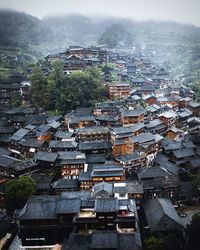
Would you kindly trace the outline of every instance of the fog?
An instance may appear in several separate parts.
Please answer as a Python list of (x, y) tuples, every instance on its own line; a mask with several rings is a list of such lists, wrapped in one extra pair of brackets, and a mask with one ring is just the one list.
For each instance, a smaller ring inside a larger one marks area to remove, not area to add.
[(126, 17), (131, 18), (137, 20), (152, 20), (161, 21), (165, 20), (174, 21), (181, 23), (186, 23), (195, 25), (200, 26), (200, 18), (199, 14), (200, 6), (200, 0), (0, 0), (0, 8), (12, 9), (25, 12), (31, 14), (40, 18), (50, 15), (78, 13), (85, 15), (94, 16), (100, 16), (104, 15), (109, 16)]

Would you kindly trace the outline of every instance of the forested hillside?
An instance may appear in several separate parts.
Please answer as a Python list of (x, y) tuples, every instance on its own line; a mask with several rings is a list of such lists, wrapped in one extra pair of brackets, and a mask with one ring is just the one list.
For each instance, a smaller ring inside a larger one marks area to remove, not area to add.
[(11, 55), (15, 57), (15, 53), (22, 55), (22, 60), (26, 62), (26, 59), (29, 63), (35, 58), (41, 58), (49, 54), (55, 53), (66, 50), (69, 45), (78, 45), (87, 46), (99, 44), (105, 44), (112, 49), (120, 44), (137, 44), (143, 49), (145, 53), (149, 54), (154, 61), (160, 63), (164, 63), (164, 66), (173, 72), (177, 75), (184, 75), (189, 82), (199, 78), (200, 70), (200, 28), (190, 25), (183, 25), (171, 22), (140, 22), (119, 18), (98, 18), (98, 19), (86, 17), (79, 15), (74, 15), (54, 17), (47, 17), (41, 20), (33, 16), (18, 12), (1, 10), (0, 13), (0, 38), (1, 56), (0, 67), (4, 68), (9, 66), (3, 60), (4, 54), (8, 55), (12, 51)]

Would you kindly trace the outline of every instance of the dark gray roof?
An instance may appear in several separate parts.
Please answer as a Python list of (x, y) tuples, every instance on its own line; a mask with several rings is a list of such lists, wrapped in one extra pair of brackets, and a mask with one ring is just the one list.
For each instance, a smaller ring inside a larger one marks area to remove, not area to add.
[(144, 85), (140, 87), (140, 90), (143, 91), (155, 91), (156, 90), (156, 86), (152, 85)]
[(15, 130), (15, 128), (11, 126), (7, 127), (8, 126), (3, 127), (5, 126), (1, 126), (0, 129), (0, 133), (3, 134), (13, 134)]
[(122, 116), (135, 117), (139, 116), (145, 113), (145, 109), (136, 109), (134, 110), (122, 110), (121, 113), (122, 111)]
[(38, 132), (40, 132), (44, 133), (50, 130), (52, 128), (48, 125), (46, 124), (42, 124), (40, 125), (36, 128)]
[(19, 161), (19, 160), (16, 159), (8, 156), (2, 155), (0, 157), (0, 166), (7, 168), (14, 166), (15, 163)]
[(150, 133), (143, 133), (137, 136), (133, 136), (130, 138), (134, 141), (132, 142), (139, 143), (143, 143), (151, 141), (155, 141), (155, 135), (154, 135)]
[(138, 170), (138, 174), (137, 172), (139, 179), (142, 179), (155, 178), (164, 177), (168, 177), (169, 175), (169, 173), (164, 169), (160, 167), (156, 166), (153, 167), (145, 168)]
[(50, 196), (45, 195), (41, 196), (33, 196), (29, 199), (27, 203), (22, 210), (19, 216), (19, 219), (22, 220), (39, 220), (56, 219), (55, 211), (56, 207), (56, 203), (57, 197), (54, 196)]
[(47, 115), (41, 114), (32, 114), (34, 115), (30, 115), (28, 118), (27, 124), (37, 125), (41, 125), (41, 124), (46, 122)]
[(128, 162), (139, 159), (144, 158), (144, 156), (142, 155), (140, 155), (136, 152), (135, 152), (132, 154), (122, 155), (116, 158), (118, 159), (118, 160), (125, 163)]
[(68, 179), (62, 178), (64, 179), (60, 179), (52, 183), (51, 185), (53, 189), (77, 189), (78, 187), (78, 180), (76, 179)]
[(170, 118), (168, 119), (173, 118), (174, 118), (178, 115), (174, 112), (170, 111), (166, 111), (166, 112), (160, 114), (159, 117), (163, 117), (162, 116), (166, 118)]
[(149, 200), (144, 204), (144, 208), (147, 220), (149, 224), (151, 231), (164, 231), (175, 230), (179, 230), (183, 228), (183, 226), (180, 222), (180, 219), (173, 205), (169, 199), (154, 198), (156, 199)]
[(111, 195), (112, 195), (113, 191), (113, 187), (112, 183), (101, 182), (96, 184), (95, 184), (92, 189), (92, 190), (94, 194), (94, 195), (98, 195), (99, 192), (103, 191)]
[(194, 108), (200, 107), (200, 103), (190, 102), (189, 105), (190, 106)]
[(92, 177), (95, 176), (122, 176), (123, 174), (123, 167), (117, 166), (119, 165), (111, 164), (113, 165), (99, 164), (94, 164), (93, 167), (92, 174), (91, 172)]
[(185, 110), (183, 111), (178, 113), (178, 115), (180, 118), (184, 118), (188, 117), (192, 115), (192, 112), (189, 110)]
[(75, 198), (67, 199), (62, 197), (57, 200), (57, 201), (55, 213), (58, 214), (67, 214), (78, 213), (80, 210), (81, 200), (79, 198)]
[(87, 154), (86, 157), (86, 162), (90, 164), (92, 164), (105, 163), (106, 160), (105, 155), (106, 154)]
[(118, 205), (118, 200), (115, 198), (98, 198), (96, 199), (95, 200), (95, 211), (98, 213), (117, 212), (119, 208)]
[(14, 166), (12, 168), (16, 171), (22, 171), (30, 168), (34, 168), (38, 165), (35, 161), (31, 160), (27, 161), (25, 161), (14, 164)]
[(74, 124), (78, 123), (82, 121), (95, 121), (95, 117), (92, 115), (87, 114), (89, 115), (83, 115), (77, 114), (79, 115), (71, 115), (69, 118), (69, 122), (70, 124)]
[(108, 127), (100, 126), (91, 126), (93, 127), (88, 127), (77, 129), (77, 133), (80, 134), (90, 134), (103, 133), (107, 133), (109, 132), (109, 128)]
[(49, 188), (50, 188), (53, 177), (46, 174), (34, 172), (34, 173), (31, 174), (31, 178), (32, 178), (36, 181), (37, 185), (37, 189), (40, 190), (49, 190)]
[(168, 172), (173, 173), (177, 173), (180, 168), (174, 163), (171, 162), (167, 156), (162, 153), (158, 153), (154, 159), (154, 161), (153, 159), (154, 164), (158, 164), (161, 167), (167, 170)]
[(0, 155), (5, 155), (3, 156), (7, 155), (7, 156), (11, 155), (12, 152), (4, 148), (0, 147)]
[(49, 145), (49, 148), (62, 148), (71, 149), (75, 149), (77, 146), (77, 142), (73, 141), (51, 141)]
[(62, 117), (61, 115), (52, 115), (50, 116), (46, 119), (47, 123), (51, 123), (55, 121), (58, 121), (63, 118)]
[(118, 235), (116, 231), (101, 231), (99, 232), (97, 231), (92, 234), (91, 245), (89, 246), (93, 249), (117, 249), (118, 245)]
[(142, 194), (144, 193), (143, 186), (140, 182), (136, 181), (128, 181), (126, 182), (127, 192), (130, 194), (140, 194), (138, 193)]
[(20, 140), (26, 135), (30, 132), (30, 130), (22, 128), (20, 129), (13, 134), (10, 138), (11, 140), (15, 141), (19, 141)]
[(172, 151), (174, 150), (183, 148), (183, 144), (180, 142), (165, 140), (163, 142), (163, 147), (165, 151)]
[(83, 190), (81, 191), (72, 191), (62, 192), (61, 195), (62, 198), (72, 199), (76, 198), (76, 199), (80, 198), (79, 199), (83, 200), (87, 199), (91, 197), (91, 192), (89, 191)]
[(80, 160), (85, 161), (86, 157), (84, 152), (83, 154), (81, 151), (58, 151), (58, 159), (61, 160)]
[(79, 175), (79, 181), (88, 181), (92, 180), (91, 172), (80, 172)]
[(146, 80), (143, 78), (133, 78), (132, 81), (134, 83), (144, 83)]
[(57, 153), (53, 153), (44, 151), (38, 151), (35, 155), (34, 157), (36, 160), (50, 162), (55, 162), (58, 156), (58, 155)]
[(189, 148), (181, 148), (183, 149), (176, 150), (172, 152), (176, 158), (177, 159), (185, 158), (187, 157), (191, 157), (196, 155), (193, 149)]
[(111, 144), (110, 143), (106, 141), (101, 141), (103, 142), (79, 142), (79, 150), (83, 151), (88, 150), (108, 149), (111, 148)]
[(57, 131), (56, 131), (55, 135), (57, 138), (64, 139), (70, 139), (73, 135), (75, 133), (66, 131), (59, 130)]
[(163, 124), (163, 122), (158, 118), (159, 119), (155, 119), (151, 121), (147, 124), (144, 126), (149, 129), (154, 128)]
[(113, 131), (113, 133), (118, 134), (124, 134), (125, 132), (125, 134), (129, 133), (127, 134), (131, 133), (130, 134), (139, 130), (143, 128), (144, 128), (144, 124), (143, 123), (139, 123), (137, 124), (132, 126), (124, 127), (115, 127), (111, 128), (111, 131)]
[(43, 140), (39, 140), (36, 138), (29, 138), (31, 139), (27, 138), (29, 139), (21, 139), (18, 143), (23, 146), (28, 147), (37, 148), (41, 148), (45, 143), (45, 141)]
[(197, 157), (191, 157), (193, 158), (189, 160), (190, 166), (191, 164), (191, 167), (195, 169), (195, 168), (199, 168), (200, 166), (200, 157), (199, 156)]
[(107, 249), (128, 250), (141, 250), (142, 248), (141, 240), (141, 236), (139, 232), (135, 232), (134, 234), (127, 234), (129, 233), (123, 234), (119, 233), (116, 231), (96, 231), (91, 234), (72, 233), (69, 238), (69, 239), (63, 242), (62, 245), (62, 250), (79, 250), (100, 249)]
[(141, 236), (139, 232), (134, 232), (134, 234), (118, 234), (118, 240), (119, 244), (118, 249), (121, 250), (142, 250)]

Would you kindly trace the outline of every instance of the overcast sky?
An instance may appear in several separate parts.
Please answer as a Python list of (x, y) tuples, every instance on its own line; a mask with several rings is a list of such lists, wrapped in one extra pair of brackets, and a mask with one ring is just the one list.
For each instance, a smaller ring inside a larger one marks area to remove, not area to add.
[(80, 13), (86, 15), (107, 15), (125, 17), (129, 17), (133, 18), (137, 20), (170, 20), (179, 22), (184, 23), (189, 23), (194, 24), (200, 26), (200, 0), (0, 0), (0, 8), (9, 8), (28, 13), (41, 18), (47, 15), (52, 14), (57, 14)]

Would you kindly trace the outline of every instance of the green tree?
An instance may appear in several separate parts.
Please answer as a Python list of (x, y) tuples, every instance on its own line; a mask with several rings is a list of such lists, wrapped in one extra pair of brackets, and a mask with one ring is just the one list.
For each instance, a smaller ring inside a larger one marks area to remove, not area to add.
[(84, 107), (88, 107), (90, 106), (101, 99), (105, 94), (105, 88), (103, 84), (101, 82), (101, 70), (96, 68), (91, 68), (81, 72), (83, 71), (78, 71), (74, 72), (65, 78), (63, 83), (60, 88), (57, 89), (56, 100), (56, 109), (61, 112), (65, 112), (76, 108), (79, 106)]
[(159, 233), (154, 235), (150, 235), (149, 237), (144, 240), (144, 249), (147, 250), (170, 250), (174, 249), (178, 250), (182, 250), (184, 244), (182, 234), (178, 232), (167, 232), (165, 233)]
[(22, 98), (19, 92), (18, 92), (11, 94), (11, 106), (14, 107), (19, 107), (22, 103)]
[(116, 65), (113, 63), (109, 63), (111, 62), (107, 63), (104, 63), (101, 67), (102, 70), (105, 74), (105, 72), (109, 72), (115, 70), (116, 69)]
[(144, 249), (147, 250), (164, 250), (164, 241), (161, 237), (161, 239), (155, 236), (151, 235), (149, 238), (145, 239), (144, 244)]
[(146, 108), (148, 106), (146, 102), (144, 100), (140, 100), (139, 102), (141, 107)]
[(8, 212), (12, 212), (16, 209), (18, 209), (24, 206), (30, 196), (36, 192), (36, 182), (31, 178), (27, 176), (22, 176), (17, 179), (8, 181), (6, 184), (5, 192), (6, 196), (6, 208)]
[(31, 96), (31, 100), (33, 104), (39, 107), (44, 107), (45, 109), (48, 105), (46, 102), (45, 94), (46, 96), (48, 89), (48, 83), (47, 79), (43, 73), (40, 68), (36, 67), (33, 70), (32, 74), (30, 75), (31, 87), (31, 93), (30, 91)]
[(64, 79), (63, 64), (61, 61), (56, 61), (52, 63), (52, 77), (56, 84), (58, 86), (63, 83)]
[(196, 80), (192, 85), (192, 89), (195, 93), (197, 102), (198, 101), (200, 101), (200, 80)]
[(192, 175), (192, 184), (193, 192), (195, 196), (200, 197), (200, 169), (197, 173)]

